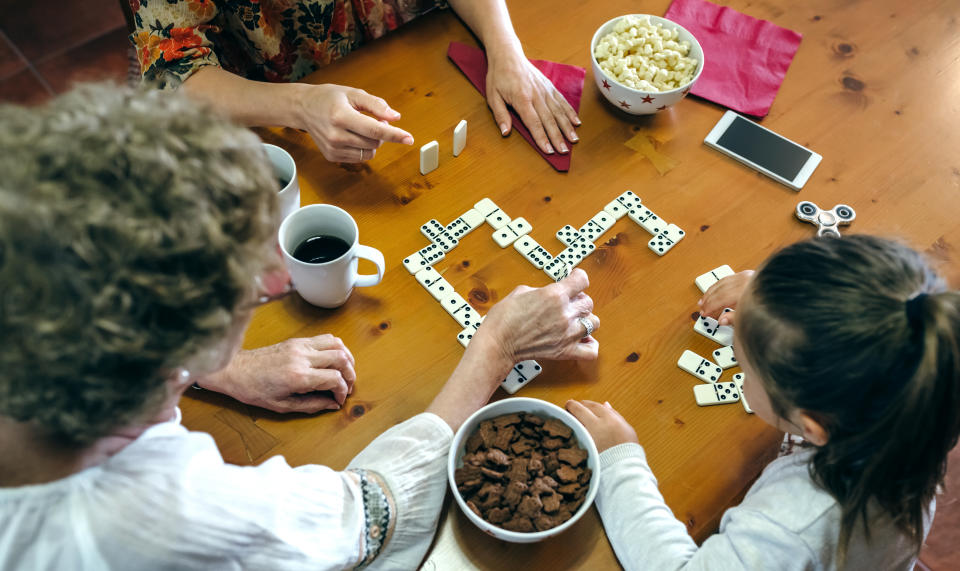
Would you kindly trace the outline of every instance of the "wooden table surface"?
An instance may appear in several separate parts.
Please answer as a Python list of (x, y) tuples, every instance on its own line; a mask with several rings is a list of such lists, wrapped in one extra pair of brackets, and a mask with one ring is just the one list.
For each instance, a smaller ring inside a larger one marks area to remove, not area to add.
[[(347, 209), (359, 223), (361, 242), (380, 249), (388, 259), (385, 279), (379, 286), (356, 290), (347, 304), (336, 310), (314, 309), (295, 296), (259, 309), (245, 338), (247, 349), (330, 331), (343, 338), (357, 358), (358, 382), (343, 411), (299, 418), (272, 414), (211, 393), (192, 395), (182, 403), (185, 426), (212, 434), (229, 462), (253, 465), (280, 453), (293, 464), (318, 463), (340, 468), (381, 431), (424, 410), (460, 358), (459, 327), (401, 265), (402, 257), (426, 245), (418, 226), (432, 217), (446, 224), (483, 197), (491, 197), (508, 215), (525, 217), (533, 226), (532, 236), (556, 254), (562, 248), (553, 233), (567, 223), (579, 226), (620, 193), (631, 188), (655, 213), (687, 230), (687, 237), (662, 259), (647, 249), (648, 234), (625, 217), (603, 237), (597, 251), (583, 263), (602, 324), (600, 361), (588, 363), (546, 362), (543, 374), (518, 394), (562, 404), (568, 397), (611, 401), (636, 428), (669, 506), (699, 542), (715, 530), (724, 509), (737, 499), (775, 452), (780, 434), (738, 405), (697, 408), (691, 392), (697, 380), (675, 366), (684, 348), (706, 355), (715, 345), (691, 331), (698, 293), (693, 278), (719, 265), (751, 269), (780, 246), (812, 236), (816, 229), (793, 218), (796, 202), (807, 199), (827, 208), (841, 202), (855, 207), (858, 219), (844, 231), (898, 236), (940, 260), (954, 279), (958, 268), (950, 262), (960, 238), (960, 27), (955, 1), (735, 1), (721, 3), (802, 33), (804, 38), (764, 125), (820, 153), (824, 160), (799, 195), (703, 145), (702, 140), (725, 109), (694, 96), (655, 116), (633, 117), (612, 108), (597, 91), (590, 68), (588, 43), (597, 26), (614, 16), (644, 10), (663, 15), (669, 2), (512, 0), (508, 5), (528, 55), (587, 68), (580, 115), (583, 121), (569, 173), (557, 173), (517, 134), (501, 138), (483, 99), (445, 56), (449, 41), (477, 42), (452, 12), (434, 13), (308, 77), (309, 82), (351, 84), (383, 97), (404, 116), (397, 124), (415, 135), (416, 147), (385, 146), (369, 164), (351, 167), (327, 163), (305, 134), (289, 129), (264, 131), (264, 139), (287, 148), (298, 163), (303, 204), (329, 202)], [(618, 565), (594, 510), (557, 539), (534, 545), (502, 544), (472, 527), (448, 496), (439, 532), (424, 569), (607, 569)], [(436, 267), (482, 313), (518, 284), (546, 285), (549, 279), (510, 248), (500, 250), (483, 228), (470, 235)], [(418, 146), (436, 138), (441, 146), (440, 168), (424, 177), (418, 173)], [(470, 122), (467, 148), (459, 158), (451, 157), (452, 129), (461, 118)], [(655, 148), (653, 161), (623, 144), (639, 134)]]

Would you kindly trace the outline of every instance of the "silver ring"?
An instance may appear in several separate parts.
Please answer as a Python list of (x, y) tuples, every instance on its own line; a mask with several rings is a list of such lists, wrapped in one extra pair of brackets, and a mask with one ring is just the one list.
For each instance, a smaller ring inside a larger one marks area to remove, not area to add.
[(360, 153), (360, 161), (362, 162), (364, 159), (364, 149), (362, 148), (359, 149)]
[(585, 327), (585, 333), (582, 338), (585, 338), (591, 335), (594, 330), (594, 326), (591, 320), (585, 317), (581, 317), (577, 320)]

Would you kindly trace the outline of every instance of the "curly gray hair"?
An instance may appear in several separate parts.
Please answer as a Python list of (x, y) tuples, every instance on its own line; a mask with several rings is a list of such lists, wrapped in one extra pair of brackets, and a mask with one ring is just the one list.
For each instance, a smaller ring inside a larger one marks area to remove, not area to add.
[(237, 324), (238, 305), (249, 299), (254, 281), (272, 257), (277, 220), (276, 181), (257, 136), (178, 94), (104, 84), (83, 86), (37, 109), (0, 105), (0, 306), (0, 414), (31, 425), (66, 445), (85, 445), (150, 412), (167, 394), (165, 380), (177, 367), (210, 352)]

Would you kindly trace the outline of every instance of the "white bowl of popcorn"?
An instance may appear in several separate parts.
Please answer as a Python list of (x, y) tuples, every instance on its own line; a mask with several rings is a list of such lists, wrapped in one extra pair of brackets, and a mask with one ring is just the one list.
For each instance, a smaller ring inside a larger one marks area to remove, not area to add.
[(652, 114), (670, 107), (686, 96), (701, 74), (703, 67), (703, 51), (695, 37), (680, 25), (661, 17), (643, 14), (632, 14), (609, 20), (596, 31), (591, 42), (591, 61), (595, 80), (600, 91), (614, 106), (627, 113), (637, 115)]

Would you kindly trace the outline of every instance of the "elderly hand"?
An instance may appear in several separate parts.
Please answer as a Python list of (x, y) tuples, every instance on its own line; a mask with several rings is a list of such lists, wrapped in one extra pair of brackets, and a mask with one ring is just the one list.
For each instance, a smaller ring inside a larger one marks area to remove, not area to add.
[(623, 443), (638, 443), (638, 437), (632, 426), (607, 402), (603, 404), (587, 400), (582, 401), (570, 400), (566, 404), (566, 409), (581, 422), (591, 435), (599, 452)]
[(511, 118), (506, 105), (512, 106), (530, 132), (540, 149), (545, 153), (552, 154), (557, 150), (561, 153), (567, 153), (569, 149), (565, 140), (575, 143), (579, 140), (574, 127), (581, 124), (577, 114), (556, 88), (523, 54), (519, 49), (505, 49), (499, 52), (491, 51), (489, 55), (489, 65), (486, 80), (487, 100), (503, 136), (507, 135), (512, 127)]
[(586, 328), (578, 319), (583, 318), (591, 322), (595, 331), (599, 326), (599, 318), (592, 313), (593, 300), (582, 291), (590, 285), (587, 275), (582, 269), (576, 269), (562, 281), (539, 288), (519, 286), (492, 308), (475, 336), (490, 336), (501, 354), (513, 362), (539, 358), (558, 360), (565, 359), (584, 360), (597, 358), (599, 345), (592, 335), (586, 335)]
[(712, 285), (698, 302), (702, 315), (717, 318), (720, 325), (731, 325), (734, 320), (734, 312), (721, 313), (724, 308), (736, 309), (739, 299), (747, 287), (755, 272), (751, 270), (746, 270), (721, 279)]
[(275, 345), (253, 350), (239, 352), (225, 369), (199, 380), (198, 384), (203, 388), (224, 393), (244, 403), (283, 413), (290, 412), (312, 413), (330, 409), (339, 409), (352, 391), (356, 377), (354, 357), (339, 338), (327, 334), (309, 338), (293, 338)]
[(415, 141), (411, 134), (388, 123), (400, 119), (400, 113), (394, 110), (382, 99), (359, 89), (331, 84), (313, 85), (302, 84), (297, 106), (300, 126), (308, 132), (326, 159), (333, 162), (354, 163), (372, 159), (383, 142), (390, 142), (412, 145)]

